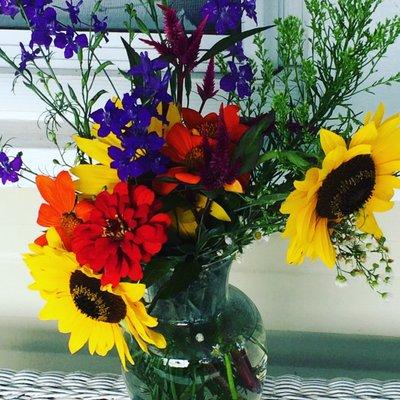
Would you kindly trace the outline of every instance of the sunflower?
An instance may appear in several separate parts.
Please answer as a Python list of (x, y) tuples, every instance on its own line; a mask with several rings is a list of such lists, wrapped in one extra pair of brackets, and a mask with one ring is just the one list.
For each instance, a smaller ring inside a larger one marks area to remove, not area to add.
[[(81, 164), (71, 169), (71, 173), (79, 178), (75, 183), (76, 189), (83, 194), (91, 196), (96, 195), (105, 189), (112, 191), (114, 187), (119, 181), (117, 170), (111, 167), (113, 160), (109, 155), (108, 151), (110, 147), (116, 147), (122, 149), (121, 141), (112, 133), (104, 137), (100, 137), (98, 133), (100, 126), (99, 124), (93, 124), (91, 132), (94, 139), (88, 139), (80, 137), (76, 135), (74, 137), (75, 142), (79, 150), (83, 152), (99, 164)], [(180, 115), (177, 107), (171, 103), (168, 107), (166, 118), (167, 123), (163, 124), (158, 118), (152, 118), (151, 123), (148, 129), (149, 132), (155, 132), (160, 136), (165, 136), (174, 124), (180, 121)], [(157, 108), (161, 115), (162, 109), (162, 105), (160, 104)]]
[(100, 277), (77, 262), (74, 254), (66, 250), (55, 228), (50, 228), (47, 233), (47, 239), (48, 245), (41, 247), (35, 244), (30, 245), (32, 253), (24, 255), (24, 259), (34, 279), (31, 289), (39, 291), (46, 303), (38, 317), (43, 320), (58, 320), (58, 328), (61, 333), (70, 333), (69, 348), (72, 354), (79, 350), (88, 342), (89, 353), (104, 356), (115, 346), (119, 355), (122, 365), (126, 370), (126, 362), (134, 363), (123, 334), (121, 323), (134, 338), (143, 351), (148, 351), (148, 345), (165, 348), (166, 342), (163, 336), (150, 329), (157, 326), (157, 319), (150, 316), (141, 300), (145, 293), (145, 288), (144, 284), (122, 283), (113, 288), (109, 285), (101, 288)]
[(377, 240), (383, 236), (373, 213), (389, 211), (393, 206), (394, 189), (400, 187), (400, 179), (394, 175), (400, 170), (400, 116), (397, 114), (383, 122), (384, 108), (381, 104), (374, 117), (370, 113), (366, 119), (366, 123), (352, 138), (348, 146), (343, 137), (324, 129), (320, 133), (321, 145), (325, 155), (321, 168), (312, 168), (306, 172), (305, 180), (294, 182), (295, 189), (288, 197), (281, 207), (281, 212), (289, 216), (284, 234), (291, 242), (288, 250), (287, 259), (290, 264), (297, 264), (303, 262), (305, 256), (322, 259), (325, 264), (331, 267), (336, 263), (336, 253), (331, 238), (332, 231), (346, 218), (354, 218), (356, 227), (361, 231), (373, 235)]

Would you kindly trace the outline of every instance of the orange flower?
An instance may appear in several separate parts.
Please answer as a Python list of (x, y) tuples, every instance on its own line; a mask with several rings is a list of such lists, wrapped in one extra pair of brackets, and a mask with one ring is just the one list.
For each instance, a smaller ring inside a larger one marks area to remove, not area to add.
[[(217, 138), (216, 137), (219, 115), (215, 113), (210, 113), (204, 117), (198, 112), (192, 109), (186, 108), (182, 108), (182, 116), (186, 126), (196, 134), (213, 139)], [(234, 105), (229, 105), (222, 108), (222, 113), (224, 121), (230, 140), (235, 143), (238, 143), (244, 134), (249, 128), (245, 125), (240, 123), (240, 119), (238, 114), (240, 110), (238, 106)]]
[(166, 146), (163, 150), (163, 153), (179, 166), (171, 168), (167, 173), (159, 176), (155, 183), (155, 189), (160, 193), (164, 195), (169, 193), (178, 186), (178, 182), (164, 182), (163, 178), (169, 179), (174, 178), (178, 181), (188, 184), (198, 184), (201, 178), (198, 172), (204, 161), (203, 137), (192, 134), (190, 130), (183, 125), (178, 123), (170, 130), (166, 137)]
[[(47, 227), (55, 227), (68, 251), (70, 248), (72, 235), (76, 227), (82, 222), (88, 219), (93, 207), (91, 203), (87, 201), (83, 201), (77, 202), (74, 185), (70, 175), (67, 171), (62, 171), (55, 179), (42, 175), (36, 176), (36, 185), (43, 198), (47, 203), (41, 204), (37, 221), (40, 226)], [(44, 234), (34, 241), (36, 244), (44, 246), (47, 243)]]

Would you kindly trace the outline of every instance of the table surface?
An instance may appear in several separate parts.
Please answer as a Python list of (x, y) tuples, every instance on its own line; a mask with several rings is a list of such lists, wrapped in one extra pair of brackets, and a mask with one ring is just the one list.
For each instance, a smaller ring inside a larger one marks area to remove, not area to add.
[[(81, 372), (71, 373), (52, 372), (16, 371), (0, 369), (0, 399), (9, 400), (54, 400), (130, 400), (121, 375), (105, 374), (93, 375)], [(345, 399), (349, 400), (358, 399), (400, 400), (400, 381), (389, 381), (365, 380), (357, 381), (345, 378), (329, 380), (316, 378), (312, 379), (305, 379), (295, 376), (281, 376), (279, 377), (270, 377), (266, 380), (263, 391), (263, 399), (273, 400), (278, 399), (292, 400), (317, 399)]]

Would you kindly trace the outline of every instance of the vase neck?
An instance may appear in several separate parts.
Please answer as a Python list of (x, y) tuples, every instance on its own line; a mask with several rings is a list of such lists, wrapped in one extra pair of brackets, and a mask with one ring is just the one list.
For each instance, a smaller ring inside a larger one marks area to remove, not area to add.
[[(175, 292), (167, 298), (163, 298), (158, 300), (154, 309), (153, 314), (157, 316), (160, 321), (182, 323), (205, 322), (218, 316), (224, 309), (228, 300), (229, 275), (232, 262), (232, 257), (230, 257), (207, 264), (203, 264), (199, 266), (199, 270), (189, 284)], [(160, 287), (151, 289), (150, 294), (155, 297)], [(193, 267), (189, 263), (188, 268)]]

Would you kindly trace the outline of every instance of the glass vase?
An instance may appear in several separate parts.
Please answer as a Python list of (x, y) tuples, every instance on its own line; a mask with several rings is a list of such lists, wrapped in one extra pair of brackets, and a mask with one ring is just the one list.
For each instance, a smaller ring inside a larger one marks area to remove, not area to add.
[[(139, 350), (133, 339), (128, 337), (128, 342), (136, 364), (123, 374), (132, 400), (257, 400), (261, 399), (262, 385), (266, 375), (267, 355), (265, 344), (266, 335), (260, 314), (251, 300), (241, 291), (228, 283), (232, 257), (214, 263), (202, 265), (196, 279), (192, 280), (185, 288), (167, 298), (158, 299), (151, 313), (159, 319), (158, 331), (165, 336), (168, 344), (165, 350), (151, 348), (149, 353), (144, 353)], [(154, 297), (159, 290), (159, 286), (150, 288), (150, 296)]]

